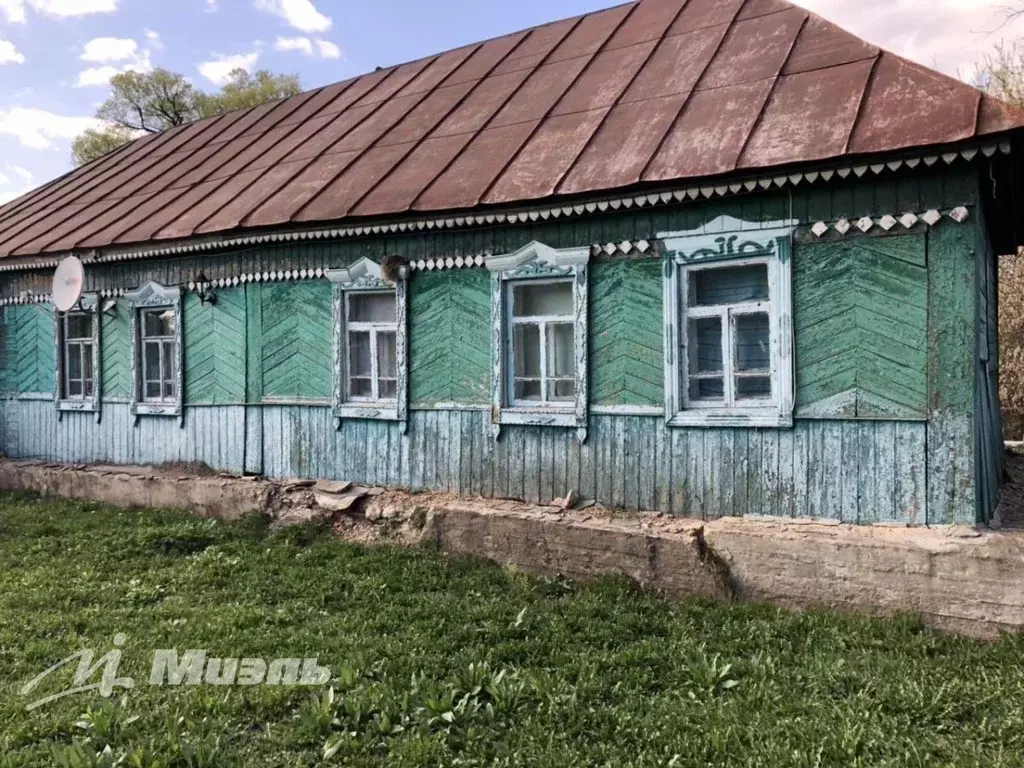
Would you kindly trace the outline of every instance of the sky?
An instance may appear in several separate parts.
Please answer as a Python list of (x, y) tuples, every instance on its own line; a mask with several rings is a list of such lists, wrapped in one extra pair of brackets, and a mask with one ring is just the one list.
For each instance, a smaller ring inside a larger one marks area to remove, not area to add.
[[(234, 67), (298, 74), (306, 89), (531, 26), (616, 4), (616, 0), (514, 0), (283, 0), (0, 0), (0, 203), (20, 195), (71, 169), (70, 140), (95, 123), (92, 116), (109, 93), (109, 77), (119, 71), (160, 67), (180, 72), (202, 89), (215, 90)], [(975, 62), (1001, 42), (1024, 44), (1024, 16), (1007, 21), (1007, 6), (1024, 0), (799, 0), (799, 4), (889, 50), (962, 79), (972, 79)]]

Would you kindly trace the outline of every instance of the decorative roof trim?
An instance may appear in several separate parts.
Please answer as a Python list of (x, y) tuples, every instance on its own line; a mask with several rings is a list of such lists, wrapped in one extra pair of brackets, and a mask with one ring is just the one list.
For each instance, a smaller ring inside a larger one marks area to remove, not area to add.
[(855, 229), (865, 234), (878, 227), (885, 231), (891, 231), (899, 225), (906, 230), (912, 229), (920, 223), (929, 226), (934, 226), (947, 217), (958, 223), (966, 221), (970, 215), (969, 209), (964, 205), (943, 212), (937, 209), (931, 209), (922, 213), (907, 212), (897, 217), (891, 214), (872, 217), (865, 216), (855, 220), (842, 218), (833, 222), (819, 221), (810, 226), (810, 231), (816, 238), (821, 238), (833, 230), (843, 236)]
[[(648, 207), (727, 196), (744, 192), (766, 191), (810, 183), (894, 172), (903, 168), (932, 167), (942, 163), (949, 165), (960, 159), (971, 161), (979, 155), (992, 158), (996, 153), (1011, 154), (1011, 143), (1005, 140), (997, 143), (971, 144), (961, 149), (941, 153), (900, 158), (872, 163), (842, 165), (827, 169), (768, 176), (756, 176), (706, 186), (684, 187), (658, 193), (638, 194), (549, 207), (543, 207), (510, 212), (493, 212), (411, 220), (382, 224), (263, 233), (237, 237), (211, 238), (197, 242), (195, 238), (182, 239), (168, 245), (107, 252), (94, 251), (83, 256), (85, 264), (119, 262), (163, 256), (175, 256), (250, 245), (332, 239), (436, 230), (441, 231), (465, 227), (533, 222), (576, 217), (588, 214)], [(0, 264), (0, 272), (54, 268), (67, 253), (61, 253), (51, 257), (12, 257), (21, 263)]]

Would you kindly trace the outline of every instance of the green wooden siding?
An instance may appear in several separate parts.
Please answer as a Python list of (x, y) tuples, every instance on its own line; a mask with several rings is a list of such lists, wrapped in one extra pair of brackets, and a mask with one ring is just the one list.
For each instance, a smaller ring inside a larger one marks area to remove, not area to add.
[(927, 415), (927, 349), (928, 285), (925, 235), (859, 238), (798, 247), (794, 261), (794, 315), (797, 371), (796, 376), (797, 415), (801, 417), (834, 418), (924, 419)]
[(52, 305), (44, 304), (6, 306), (3, 315), (4, 349), (4, 390), (11, 393), (24, 394), (53, 394), (55, 384), (55, 321)]
[(264, 284), (259, 292), (261, 341), (262, 398), (288, 398), (329, 400), (332, 395), (333, 348), (332, 335), (332, 291), (329, 282), (321, 281), (298, 283)]
[(410, 397), (414, 405), (452, 402), (486, 404), (489, 398), (490, 354), (491, 339), (490, 276), (485, 269), (466, 269), (440, 272), (416, 273), (412, 279), (409, 293), (410, 341)]
[(244, 287), (218, 291), (216, 304), (204, 306), (194, 294), (186, 295), (184, 303), (184, 351), (186, 402), (224, 404), (245, 402), (246, 392), (246, 295)]
[(128, 398), (131, 394), (131, 356), (132, 352), (130, 307), (126, 301), (118, 301), (114, 315), (101, 314), (101, 376), (102, 384), (101, 393), (103, 398)]
[(618, 260), (593, 263), (590, 269), (590, 403), (596, 406), (629, 405), (662, 406), (664, 401), (663, 344), (663, 279), (660, 259), (650, 259), (639, 261)]
[(929, 479), (929, 523), (972, 524), (977, 522), (975, 462), (975, 398), (978, 319), (974, 227), (943, 223), (929, 232), (929, 320), (927, 341), (929, 390), (928, 397), (929, 416), (928, 449)]

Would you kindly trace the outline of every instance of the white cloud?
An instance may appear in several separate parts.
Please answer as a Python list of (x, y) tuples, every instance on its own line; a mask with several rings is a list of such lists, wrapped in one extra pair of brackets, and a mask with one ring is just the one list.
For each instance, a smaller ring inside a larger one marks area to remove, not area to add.
[(332, 24), (331, 18), (319, 12), (311, 0), (255, 0), (254, 4), (256, 8), (278, 16), (291, 26), (303, 32), (310, 33), (322, 33), (331, 28)]
[(144, 33), (152, 48), (159, 50), (163, 50), (165, 46), (162, 41), (159, 34), (155, 31), (147, 28)]
[(218, 5), (218, 0), (205, 0), (205, 4), (204, 11), (210, 13), (215, 13), (219, 10)]
[(321, 59), (336, 59), (341, 58), (342, 54), (341, 49), (335, 44), (326, 40), (318, 39), (316, 43)]
[(5, 185), (9, 183), (10, 181), (9, 177), (8, 177), (2, 172), (0, 172), (0, 185)]
[(309, 38), (303, 37), (294, 37), (288, 38), (282, 37), (278, 37), (274, 44), (275, 50), (282, 51), (300, 51), (309, 56), (313, 56), (313, 42)]
[(9, 164), (7, 167), (16, 175), (22, 179), (27, 184), (31, 183), (34, 178), (34, 174), (30, 171), (21, 166), (14, 164)]
[(16, 47), (12, 42), (0, 38), (0, 65), (12, 63), (17, 64), (22, 64), (26, 61), (24, 55), (18, 51)]
[(282, 52), (297, 51), (311, 57), (325, 59), (336, 59), (341, 57), (341, 51), (339, 47), (330, 41), (319, 39), (315, 40), (300, 36), (298, 37), (278, 37), (273, 45), (275, 49)]
[(0, 9), (8, 23), (26, 23), (26, 17), (24, 0), (0, 0)]
[(54, 147), (56, 141), (69, 141), (89, 128), (99, 128), (102, 123), (94, 118), (60, 115), (40, 109), (16, 107), (7, 111), (0, 110), (0, 133), (16, 137), (22, 146), (32, 149), (46, 149)]
[(103, 63), (128, 60), (136, 56), (138, 45), (135, 40), (122, 38), (104, 37), (91, 40), (85, 44), (80, 60), (90, 62)]
[(119, 66), (108, 64), (101, 66), (88, 68), (80, 72), (74, 86), (74, 88), (107, 86), (113, 76), (129, 70), (144, 73), (151, 72), (153, 68), (149, 50), (143, 50)]
[(31, 7), (36, 11), (42, 14), (60, 18), (83, 16), (98, 13), (110, 13), (117, 10), (117, 0), (0, 0), (0, 10), (9, 23), (25, 23), (27, 18), (26, 8)]
[(211, 82), (218, 86), (223, 86), (228, 82), (230, 73), (236, 69), (244, 69), (251, 72), (259, 59), (259, 53), (254, 52), (246, 54), (224, 55), (215, 54), (215, 59), (199, 63), (198, 68), (199, 72)]

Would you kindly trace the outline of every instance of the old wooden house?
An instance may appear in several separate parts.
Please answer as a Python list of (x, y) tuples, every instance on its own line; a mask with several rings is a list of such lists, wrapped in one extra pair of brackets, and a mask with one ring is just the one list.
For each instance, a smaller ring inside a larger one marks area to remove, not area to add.
[[(969, 524), (990, 519), (998, 494), (1000, 455), (994, 254), (1016, 248), (1023, 114), (957, 81), (884, 51), (783, 0), (642, 0), (387, 68), (277, 102), (147, 136), (0, 208), (0, 288), (3, 353), (0, 446), (7, 455), (79, 463), (203, 462), (230, 473), (327, 478), (547, 502), (572, 490), (610, 506), (702, 517), (758, 515), (816, 517), (854, 523)], [(50, 296), (54, 270), (70, 254), (84, 262), (84, 294), (70, 312), (56, 313)]]

